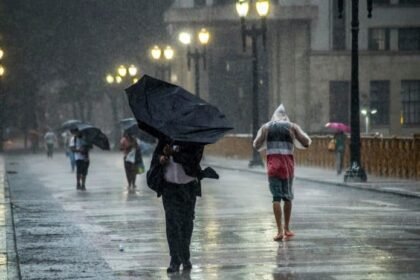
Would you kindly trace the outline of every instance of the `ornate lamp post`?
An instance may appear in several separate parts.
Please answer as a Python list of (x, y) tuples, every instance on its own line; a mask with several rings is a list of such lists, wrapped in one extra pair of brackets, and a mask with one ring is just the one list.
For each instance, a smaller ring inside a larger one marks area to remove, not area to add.
[[(114, 126), (113, 127), (113, 137), (115, 145), (114, 148), (116, 148), (119, 140), (119, 136), (118, 117), (118, 109), (116, 95), (112, 92), (110, 92), (106, 91), (106, 96), (110, 99), (110, 103), (112, 112)], [(113, 83), (121, 83), (122, 79), (119, 75), (115, 77), (113, 75), (109, 74), (108, 74), (105, 79), (108, 85), (111, 86), (115, 84)]]
[[(156, 62), (156, 67), (155, 76), (156, 76), (164, 80), (168, 80), (168, 82), (171, 78), (171, 62), (174, 56), (174, 51), (172, 47), (168, 45), (162, 50), (162, 48), (157, 45), (155, 45), (150, 51), (151, 56)], [(162, 58), (162, 54), (163, 52), (163, 56)]]
[[(350, 166), (344, 176), (344, 181), (359, 182), (366, 182), (367, 178), (366, 174), (361, 164), (360, 148), (361, 144), (360, 137), (360, 116), (359, 114), (360, 110), (359, 97), (359, 77), (358, 43), (359, 23), (359, 0), (352, 0), (352, 22), (351, 20), (352, 40), (351, 65), (351, 133), (350, 156)], [(339, 18), (342, 18), (344, 4), (344, 0), (338, 0), (338, 8)], [(371, 18), (372, 6), (373, 0), (367, 0), (368, 17)]]
[(193, 51), (190, 50), (191, 38), (191, 34), (187, 32), (181, 32), (178, 38), (181, 43), (187, 46), (187, 63), (188, 69), (190, 72), (191, 64), (191, 60), (195, 61), (194, 62), (195, 78), (195, 92), (198, 98), (200, 95), (200, 86), (199, 88), (200, 80), (200, 60), (204, 61), (203, 62), (203, 69), (206, 70), (207, 59), (206, 56), (206, 46), (210, 39), (210, 33), (203, 27), (198, 34), (198, 40), (202, 48), (201, 52), (196, 46)]
[[(124, 79), (132, 79), (133, 84), (138, 80), (136, 77), (138, 70), (135, 65), (131, 65), (127, 67), (121, 64), (117, 69), (117, 75), (107, 74), (105, 78), (106, 83), (110, 86), (118, 85), (122, 83)], [(113, 130), (113, 138), (116, 145), (114, 146), (116, 147), (119, 140), (119, 124), (118, 100), (118, 96), (112, 92), (106, 92), (107, 97), (110, 99), (112, 113), (114, 125)]]
[[(249, 6), (252, 1), (248, 0), (237, 0), (236, 5), (236, 9), (241, 21), (241, 30), (243, 51), (246, 52), (246, 38), (250, 36), (252, 44), (252, 80), (252, 115), (253, 119), (252, 124), (252, 136), (255, 140), (259, 127), (259, 121), (258, 90), (258, 52), (257, 45), (259, 37), (262, 37), (263, 46), (266, 47), (266, 37), (267, 29), (266, 20), (269, 10), (269, 0), (255, 0), (255, 6), (257, 13), (261, 20), (261, 26), (257, 27), (254, 21), (250, 28), (246, 26), (245, 19), (249, 11)], [(253, 153), (252, 158), (249, 163), (249, 167), (256, 166), (263, 166), (261, 158), (257, 150), (253, 148)]]

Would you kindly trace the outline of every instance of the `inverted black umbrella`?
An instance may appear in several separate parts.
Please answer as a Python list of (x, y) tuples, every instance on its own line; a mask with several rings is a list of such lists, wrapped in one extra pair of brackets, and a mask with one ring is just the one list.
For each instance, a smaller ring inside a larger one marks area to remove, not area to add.
[(226, 118), (224, 114), (219, 111), (218, 108), (195, 96), (183, 88), (149, 76), (145, 74), (138, 82), (126, 89), (130, 107), (137, 121), (139, 127), (157, 138), (168, 138), (175, 142), (192, 142), (205, 144), (214, 143), (224, 135), (225, 133), (233, 128)]
[(90, 145), (94, 145), (104, 150), (110, 150), (110, 147), (109, 142), (107, 137), (100, 129), (89, 124), (81, 123), (82, 124), (77, 124), (77, 128), (81, 134), (82, 139), (88, 144)]
[(82, 124), (83, 122), (79, 120), (71, 119), (66, 121), (61, 124), (61, 129), (64, 130), (70, 130), (76, 128), (78, 124)]

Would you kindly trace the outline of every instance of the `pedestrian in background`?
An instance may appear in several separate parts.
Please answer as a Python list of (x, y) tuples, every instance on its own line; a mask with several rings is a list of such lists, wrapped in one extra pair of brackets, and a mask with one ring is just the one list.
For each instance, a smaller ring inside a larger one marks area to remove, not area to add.
[(73, 135), (70, 141), (69, 146), (74, 154), (76, 163), (76, 181), (77, 179), (76, 189), (86, 191), (86, 185), (85, 185), (88, 172), (89, 164), (90, 164), (89, 157), (89, 151), (91, 147), (82, 139), (80, 131), (76, 128), (71, 130), (72, 135)]
[(346, 136), (343, 131), (337, 131), (334, 136), (335, 144), (336, 165), (337, 175), (340, 175), (342, 172), (343, 166), (343, 162), (345, 150), (345, 146)]
[(52, 158), (53, 156), (54, 146), (57, 141), (57, 138), (55, 134), (52, 130), (49, 130), (44, 136), (44, 142), (46, 146), (47, 156), (48, 158)]
[(64, 144), (65, 154), (69, 159), (70, 164), (71, 168), (71, 172), (74, 172), (76, 165), (75, 157), (74, 153), (70, 147), (70, 142), (72, 138), (72, 134), (68, 131), (66, 131), (62, 133), (63, 142)]
[(136, 178), (138, 172), (138, 168), (137, 164), (139, 160), (139, 156), (141, 157), (141, 153), (139, 154), (139, 150), (140, 148), (135, 137), (125, 131), (124, 134), (120, 141), (120, 150), (123, 151), (124, 157), (123, 156), (124, 162), (124, 167), (128, 184), (127, 189), (130, 191), (135, 190), (136, 186), (135, 184)]
[(31, 150), (33, 154), (37, 153), (39, 146), (39, 139), (40, 135), (37, 130), (32, 129), (28, 131), (28, 136), (31, 146)]
[[(283, 105), (280, 105), (275, 111), (270, 122), (265, 123), (260, 129), (253, 143), (254, 148), (258, 150), (266, 149), (267, 159), (267, 171), (270, 190), (273, 197), (273, 210), (277, 227), (277, 233), (273, 239), (275, 241), (280, 241), (286, 238), (294, 236), (294, 234), (290, 229), (290, 223), (292, 207), (292, 201), (294, 197), (293, 190), (294, 169), (295, 167), (293, 154), (295, 145), (300, 148), (307, 148), (311, 143), (311, 139), (297, 124), (290, 122)], [(282, 223), (282, 216), (284, 216), (284, 227)], [(283, 210), (280, 206), (283, 199)]]

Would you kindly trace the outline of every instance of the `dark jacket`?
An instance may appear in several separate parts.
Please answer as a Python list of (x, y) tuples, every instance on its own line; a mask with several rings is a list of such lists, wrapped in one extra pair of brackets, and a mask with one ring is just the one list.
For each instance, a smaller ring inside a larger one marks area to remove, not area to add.
[[(178, 152), (174, 152), (172, 156), (173, 156), (174, 161), (182, 165), (186, 174), (192, 177), (196, 177), (199, 181), (196, 192), (197, 196), (201, 196), (201, 180), (202, 178), (200, 162), (202, 158), (204, 147), (203, 145), (191, 143), (192, 144), (181, 144)], [(159, 159), (162, 154), (163, 156), (163, 150), (166, 144), (171, 144), (168, 142), (160, 139), (153, 153), (151, 164), (149, 169), (147, 173), (147, 183), (149, 187), (156, 192), (158, 197), (160, 197), (165, 186), (166, 182), (164, 178), (164, 167), (160, 164)]]

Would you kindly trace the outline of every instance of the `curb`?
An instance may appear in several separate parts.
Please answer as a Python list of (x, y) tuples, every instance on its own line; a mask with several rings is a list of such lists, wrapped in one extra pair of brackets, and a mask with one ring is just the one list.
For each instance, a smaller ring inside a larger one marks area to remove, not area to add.
[[(409, 192), (401, 191), (390, 190), (377, 188), (371, 186), (361, 185), (350, 184), (334, 182), (330, 182), (321, 180), (298, 176), (295, 176), (296, 179), (299, 180), (308, 182), (334, 186), (351, 188), (370, 191), (374, 192), (378, 192), (396, 195), (413, 198), (420, 198), (420, 194), (413, 193)], [(254, 173), (257, 174), (266, 174), (266, 172), (264, 171), (248, 169), (240, 168), (227, 167), (222, 165), (220, 165), (214, 162), (208, 162), (207, 164), (218, 168), (237, 171)]]
[(0, 156), (0, 205), (2, 209), (0, 216), (0, 219), (4, 220), (4, 224), (2, 229), (0, 233), (4, 240), (0, 245), (0, 256), (4, 261), (0, 261), (0, 279), (21, 279), (20, 272), (19, 264), (16, 245), (15, 235), (15, 231), (12, 206), (10, 198), (10, 191), (7, 179), (6, 164), (4, 157)]

